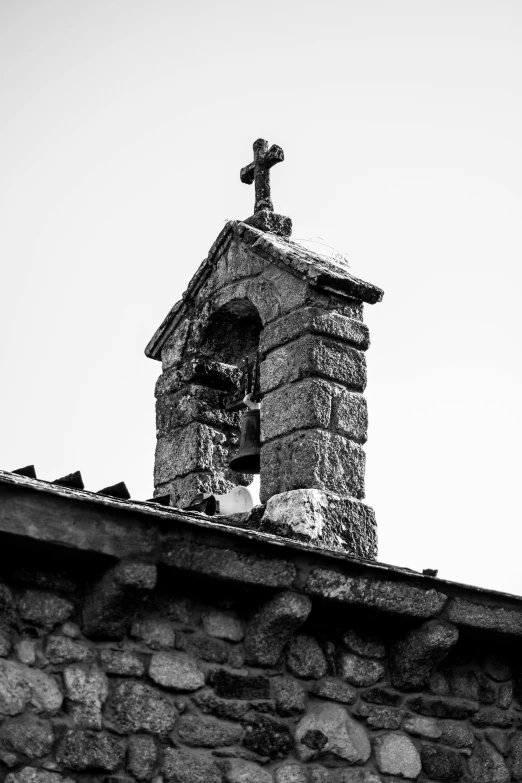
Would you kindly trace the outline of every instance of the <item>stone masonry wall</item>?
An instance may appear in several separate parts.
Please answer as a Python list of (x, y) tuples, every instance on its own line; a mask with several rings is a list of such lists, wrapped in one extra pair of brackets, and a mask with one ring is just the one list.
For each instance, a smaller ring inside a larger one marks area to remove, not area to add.
[(158, 783), (374, 783), (403, 780), (496, 783), (522, 779), (522, 717), (519, 643), (501, 635), (462, 630), (443, 620), (413, 621), (313, 599), (293, 590), (273, 593), (180, 575), (160, 572), (157, 583), (154, 566), (123, 564), (108, 572), (93, 588), (84, 577), (14, 568), (0, 587), (0, 780), (9, 783), (62, 783), (66, 781), (154, 781)]

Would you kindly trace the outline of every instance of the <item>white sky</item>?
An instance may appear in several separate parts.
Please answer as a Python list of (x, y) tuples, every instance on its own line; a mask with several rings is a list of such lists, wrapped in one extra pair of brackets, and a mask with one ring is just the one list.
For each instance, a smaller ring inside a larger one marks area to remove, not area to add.
[(295, 238), (319, 237), (348, 255), (354, 273), (384, 288), (385, 301), (365, 310), (373, 341), (368, 355), (370, 427), (366, 493), (378, 516), (381, 560), (415, 568), (438, 568), (442, 577), (522, 594), (520, 489), (521, 401), (520, 322), (522, 178), (522, 5), (519, 0), (354, 0), (238, 2), (181, 2), (162, 0), (1, 0), (0, 11), (1, 311), (0, 466), (9, 470), (34, 462), (40, 478), (53, 479), (80, 468), (89, 490), (125, 479), (134, 498), (151, 496), (155, 437), (153, 388), (161, 366), (144, 357), (143, 348), (200, 263), (227, 218), (246, 218), (253, 210), (253, 189), (239, 183), (239, 169), (252, 159), (251, 143), (260, 136), (283, 147), (287, 158), (272, 173), (275, 209), (293, 218)]

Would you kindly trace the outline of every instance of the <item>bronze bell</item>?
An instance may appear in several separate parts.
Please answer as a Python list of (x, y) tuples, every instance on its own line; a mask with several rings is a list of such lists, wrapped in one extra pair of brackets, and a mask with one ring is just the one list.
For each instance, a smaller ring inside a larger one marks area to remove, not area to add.
[(238, 452), (230, 461), (229, 465), (230, 469), (240, 473), (251, 474), (260, 474), (260, 412), (259, 407), (256, 409), (250, 409), (245, 412), (241, 423), (240, 443)]

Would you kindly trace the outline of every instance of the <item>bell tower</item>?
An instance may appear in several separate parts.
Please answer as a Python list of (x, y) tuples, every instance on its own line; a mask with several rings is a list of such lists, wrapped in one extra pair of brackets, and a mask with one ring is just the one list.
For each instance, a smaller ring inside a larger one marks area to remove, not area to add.
[[(271, 167), (284, 159), (283, 150), (260, 139), (254, 143), (254, 161), (240, 171), (241, 182), (255, 185), (255, 213), (245, 220), (228, 222), (192, 279), (181, 301), (175, 304), (145, 350), (148, 357), (162, 361), (163, 371), (156, 384), (157, 442), (155, 465), (155, 496), (168, 497), (171, 505), (186, 508), (198, 493), (224, 493), (251, 482), (253, 475), (236, 471), (257, 469), (257, 459), (241, 460), (247, 450), (258, 451), (262, 502), (266, 506), (259, 525), (262, 529), (346, 551), (359, 557), (376, 557), (376, 526), (372, 509), (364, 504), (365, 441), (367, 434), (367, 409), (363, 393), (366, 383), (365, 352), (369, 345), (369, 333), (362, 320), (364, 303), (374, 304), (382, 299), (382, 290), (353, 276), (346, 263), (311, 252), (291, 240), (291, 219), (273, 212), (269, 175)], [(259, 448), (255, 443), (255, 421), (259, 411), (246, 407), (253, 402), (260, 405)]]

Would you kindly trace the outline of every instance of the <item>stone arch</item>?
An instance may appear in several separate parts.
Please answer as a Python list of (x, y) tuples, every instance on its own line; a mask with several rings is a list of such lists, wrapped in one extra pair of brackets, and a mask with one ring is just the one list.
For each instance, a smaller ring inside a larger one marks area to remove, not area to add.
[(208, 320), (200, 348), (201, 354), (210, 359), (231, 365), (239, 365), (245, 357), (258, 350), (260, 335), (264, 325), (257, 309), (247, 297), (231, 299), (212, 313)]

